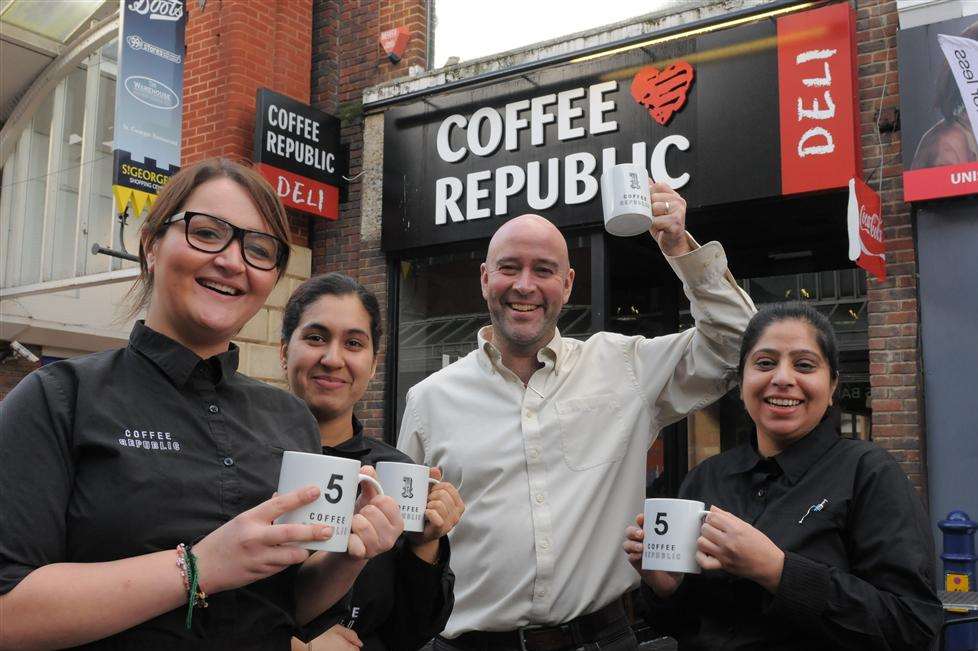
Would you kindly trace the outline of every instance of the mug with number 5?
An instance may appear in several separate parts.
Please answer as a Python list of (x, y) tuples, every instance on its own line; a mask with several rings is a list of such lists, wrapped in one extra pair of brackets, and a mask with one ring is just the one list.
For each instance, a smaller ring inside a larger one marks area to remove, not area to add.
[(275, 524), (305, 524), (328, 525), (333, 529), (332, 537), (324, 541), (309, 541), (302, 543), (303, 547), (313, 550), (346, 552), (357, 494), (358, 483), (366, 481), (371, 482), (380, 494), (384, 494), (381, 485), (373, 478), (360, 472), (359, 460), (291, 451), (286, 451), (283, 456), (277, 492), (281, 494), (313, 484), (320, 488), (320, 496), (314, 502), (284, 514), (275, 520)]
[(700, 573), (701, 569), (696, 561), (697, 542), (704, 518), (707, 513), (704, 503), (692, 500), (655, 498), (644, 500), (644, 545), (642, 563), (642, 570), (660, 570), (673, 572)]

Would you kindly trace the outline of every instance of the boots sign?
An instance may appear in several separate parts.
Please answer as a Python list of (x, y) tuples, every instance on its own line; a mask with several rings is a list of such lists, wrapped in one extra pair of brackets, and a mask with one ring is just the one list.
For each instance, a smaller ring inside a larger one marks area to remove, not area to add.
[(256, 105), (256, 123), (254, 160), (261, 174), (268, 180), (286, 206), (308, 213), (334, 220), (339, 217), (339, 190), (341, 178), (337, 157), (339, 153), (339, 119), (287, 97), (266, 89), (258, 89)]
[[(396, 105), (385, 112), (382, 245), (387, 251), (488, 237), (502, 221), (527, 212), (541, 213), (563, 228), (602, 222), (599, 189), (601, 171), (621, 161), (645, 165), (652, 179), (667, 184), (682, 193), (691, 209), (791, 194), (846, 187), (856, 170), (853, 19), (849, 5), (841, 4), (798, 13), (795, 23), (782, 26), (777, 21), (760, 21), (589, 60), (544, 68), (488, 85), (447, 92)], [(797, 29), (798, 20), (810, 28)]]

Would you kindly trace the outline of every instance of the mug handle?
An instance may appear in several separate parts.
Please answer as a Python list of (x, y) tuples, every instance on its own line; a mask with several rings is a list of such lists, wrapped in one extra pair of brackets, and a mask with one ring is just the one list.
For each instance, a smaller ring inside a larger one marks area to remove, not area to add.
[(386, 495), (381, 485), (377, 480), (370, 476), (365, 474), (360, 473), (358, 476), (358, 484), (366, 481), (372, 484), (376, 489), (380, 495)]
[(433, 478), (429, 477), (428, 480), (429, 488), (438, 484), (442, 480), (437, 480)]

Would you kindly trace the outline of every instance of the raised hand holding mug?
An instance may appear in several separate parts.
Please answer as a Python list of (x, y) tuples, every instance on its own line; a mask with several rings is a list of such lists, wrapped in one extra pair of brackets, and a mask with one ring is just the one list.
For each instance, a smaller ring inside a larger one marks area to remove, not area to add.
[(424, 517), (428, 499), (429, 487), (438, 484), (438, 480), (431, 478), (429, 468), (423, 465), (395, 462), (378, 462), (375, 469), (386, 494), (392, 496), (398, 503), (404, 523), (404, 532), (420, 532), (424, 530)]
[(671, 572), (700, 573), (701, 569), (696, 561), (697, 543), (704, 518), (708, 513), (703, 502), (680, 499), (655, 498), (644, 500), (644, 536), (642, 562), (642, 570), (659, 570)]
[(326, 541), (308, 541), (300, 544), (307, 549), (336, 552), (346, 552), (351, 529), (358, 484), (365, 481), (371, 483), (380, 494), (384, 494), (383, 488), (374, 478), (360, 472), (359, 460), (291, 451), (286, 451), (283, 456), (278, 487), (279, 495), (311, 484), (320, 487), (320, 496), (314, 502), (284, 514), (275, 520), (275, 524), (299, 524), (330, 525), (334, 534)]

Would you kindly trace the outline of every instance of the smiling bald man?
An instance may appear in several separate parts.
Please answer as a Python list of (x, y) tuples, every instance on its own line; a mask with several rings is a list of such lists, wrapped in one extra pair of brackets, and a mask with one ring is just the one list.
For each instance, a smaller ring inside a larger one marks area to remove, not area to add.
[(524, 649), (547, 651), (566, 649), (633, 649), (637, 647), (619, 598), (639, 582), (621, 551), (620, 534), (644, 500), (646, 453), (661, 429), (719, 398), (734, 385), (741, 333), (756, 309), (729, 273), (723, 248), (715, 241), (701, 247), (685, 232), (685, 200), (665, 184), (652, 184), (653, 235), (690, 301), (695, 327), (680, 333), (653, 338), (599, 332), (583, 342), (561, 336), (555, 325), (575, 282), (564, 237), (552, 223), (539, 215), (522, 215), (503, 224), (492, 238), (479, 276), (492, 323), (478, 332), (478, 349), (410, 388), (397, 446), (420, 463), (438, 467), (457, 485), (468, 510), (450, 535), (456, 579), (455, 610), (435, 649)]

